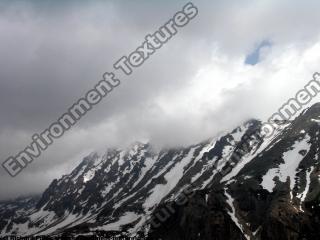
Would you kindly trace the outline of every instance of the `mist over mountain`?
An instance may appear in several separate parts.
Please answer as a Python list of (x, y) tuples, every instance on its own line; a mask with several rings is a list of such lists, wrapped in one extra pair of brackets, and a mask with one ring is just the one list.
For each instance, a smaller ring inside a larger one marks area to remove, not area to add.
[[(81, 159), (94, 151), (104, 152), (108, 147), (125, 148), (134, 141), (149, 142), (157, 149), (188, 146), (234, 128), (249, 118), (265, 120), (286, 101), (310, 80), (314, 72), (319, 71), (320, 29), (319, 1), (311, 0), (306, 3), (296, 0), (245, 1), (200, 0), (194, 3), (199, 11), (198, 16), (184, 28), (130, 76), (118, 75), (122, 82), (121, 86), (100, 103), (83, 119), (24, 170), (23, 174), (13, 179), (0, 167), (0, 200), (43, 192), (52, 180), (70, 172), (80, 163)], [(33, 134), (40, 133), (61, 115), (70, 105), (101, 80), (103, 72), (111, 71), (116, 60), (136, 49), (142, 42), (147, 34), (153, 33), (188, 2), (182, 1), (144, 1), (134, 2), (127, 0), (61, 1), (37, 0), (21, 1), (1, 0), (0, 5), (0, 56), (0, 108), (2, 113), (0, 120), (0, 156), (2, 161), (24, 149), (30, 142)]]
[[(319, 238), (320, 168), (319, 162), (320, 112), (320, 104), (316, 104), (302, 112), (295, 120), (282, 122), (280, 127), (271, 139), (255, 134), (261, 130), (261, 122), (253, 119), (232, 130), (188, 147), (154, 150), (150, 144), (136, 142), (127, 149), (108, 149), (101, 155), (93, 153), (84, 158), (81, 163), (68, 174), (54, 180), (41, 195), (0, 202), (0, 224), (1, 236), (12, 235), (21, 235), (74, 236), (96, 234), (107, 236), (145, 236), (149, 239), (313, 239)], [(178, 204), (179, 199), (185, 192), (188, 188), (187, 200), (182, 204)]]

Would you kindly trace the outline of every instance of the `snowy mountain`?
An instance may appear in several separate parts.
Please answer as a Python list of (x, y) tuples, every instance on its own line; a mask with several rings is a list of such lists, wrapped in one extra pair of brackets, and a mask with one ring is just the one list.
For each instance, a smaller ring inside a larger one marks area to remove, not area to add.
[(176, 219), (169, 218), (158, 228), (154, 229), (151, 236), (166, 239), (290, 239), (320, 239), (319, 226), (320, 188), (319, 184), (320, 178), (319, 150), (320, 118), (320, 104), (316, 104), (304, 112), (292, 122), (284, 123), (282, 129), (271, 139), (263, 141), (258, 150), (244, 155), (236, 166), (220, 180), (215, 181), (210, 188), (200, 191), (191, 199), (186, 207), (177, 209)]
[[(109, 149), (101, 156), (95, 153), (88, 156), (69, 174), (53, 181), (40, 197), (31, 197), (10, 201), (0, 202), (0, 228), (1, 236), (12, 235), (46, 235), (57, 236), (63, 234), (70, 234), (74, 235), (104, 232), (115, 234), (124, 233), (130, 237), (144, 232), (151, 239), (320, 239), (317, 230), (319, 223), (319, 168), (320, 104), (316, 104), (304, 112), (292, 122), (284, 122), (273, 137), (266, 139), (260, 134), (261, 122), (257, 120), (250, 120), (232, 131), (188, 147), (155, 151), (150, 144), (135, 143), (127, 149)], [(191, 193), (188, 201), (182, 205), (177, 204), (178, 199), (188, 187)], [(163, 208), (171, 209), (171, 214), (164, 214)], [(151, 224), (156, 217), (158, 224)]]

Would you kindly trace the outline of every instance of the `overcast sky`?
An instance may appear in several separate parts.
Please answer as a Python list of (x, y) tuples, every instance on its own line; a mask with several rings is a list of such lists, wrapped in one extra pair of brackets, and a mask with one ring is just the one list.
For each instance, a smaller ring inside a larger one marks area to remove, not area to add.
[[(79, 163), (86, 154), (112, 146), (123, 147), (137, 140), (150, 141), (158, 147), (184, 145), (196, 143), (222, 131), (231, 129), (249, 118), (266, 119), (311, 79), (313, 72), (320, 71), (320, 1), (271, 0), (259, 1), (209, 1), (193, 1), (199, 10), (198, 16), (193, 20), (130, 76), (120, 75), (122, 84), (85, 116), (75, 127), (56, 142), (17, 177), (12, 179), (1, 167), (0, 172), (0, 199), (43, 191), (53, 179), (69, 172)], [(121, 56), (129, 54), (143, 42), (146, 35), (154, 32), (184, 6), (187, 1), (127, 1), (0, 1), (0, 158), (2, 163), (7, 157), (16, 154), (30, 143), (33, 133), (39, 133), (46, 128), (101, 79), (102, 72), (114, 70), (112, 66)]]

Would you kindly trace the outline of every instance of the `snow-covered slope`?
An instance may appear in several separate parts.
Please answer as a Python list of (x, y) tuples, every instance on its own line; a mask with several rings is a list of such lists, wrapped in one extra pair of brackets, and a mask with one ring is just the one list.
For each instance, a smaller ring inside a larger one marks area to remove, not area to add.
[(126, 230), (132, 233), (142, 228), (158, 204), (162, 202), (175, 199), (183, 189), (191, 184), (197, 189), (203, 189), (221, 177), (221, 169), (227, 164), (230, 157), (237, 147), (242, 137), (253, 128), (259, 128), (260, 122), (252, 120), (237, 128), (233, 131), (189, 147), (172, 149), (164, 149), (156, 153), (149, 144), (135, 143), (127, 149), (108, 149), (104, 155), (91, 154), (87, 157), (69, 174), (51, 183), (35, 206), (22, 219), (18, 216), (5, 220), (0, 230), (2, 235), (11, 234), (25, 235), (32, 234), (55, 234), (67, 229), (80, 228), (93, 230)]
[[(266, 139), (260, 134), (261, 122), (254, 120), (250, 120), (232, 131), (191, 146), (155, 151), (150, 144), (135, 143), (126, 149), (109, 149), (101, 156), (94, 153), (86, 157), (71, 173), (53, 181), (39, 199), (35, 198), (20, 200), (26, 204), (20, 204), (17, 200), (0, 204), (0, 229), (2, 237), (9, 234), (28, 235), (54, 235), (66, 232), (70, 232), (78, 234), (97, 231), (121, 231), (133, 236), (140, 231), (150, 230), (150, 218), (154, 216), (160, 207), (174, 202), (184, 189), (191, 187), (195, 193), (186, 206), (177, 208), (174, 217), (165, 220), (159, 228), (150, 231), (150, 237), (168, 239), (214, 239), (255, 239), (299, 239), (319, 239), (313, 237), (318, 236), (315, 230), (320, 224), (318, 220), (320, 202), (319, 169), (320, 104), (316, 104), (291, 122), (282, 122), (274, 137)], [(173, 230), (165, 231), (169, 226)]]
[[(319, 160), (320, 136), (320, 128), (319, 124), (320, 114), (320, 104), (316, 104), (305, 111), (292, 122), (284, 122), (280, 130), (271, 139), (263, 139), (258, 146), (248, 150), (242, 156), (235, 166), (220, 179), (212, 183), (211, 187), (199, 191), (183, 209), (177, 209), (176, 219), (169, 218), (151, 233), (152, 238), (173, 239), (199, 239), (199, 235), (203, 239), (256, 239), (260, 240), (279, 239), (320, 239), (320, 234), (318, 230), (320, 226), (320, 164)], [(192, 224), (196, 222), (202, 224)], [(170, 231), (166, 230), (170, 227)]]

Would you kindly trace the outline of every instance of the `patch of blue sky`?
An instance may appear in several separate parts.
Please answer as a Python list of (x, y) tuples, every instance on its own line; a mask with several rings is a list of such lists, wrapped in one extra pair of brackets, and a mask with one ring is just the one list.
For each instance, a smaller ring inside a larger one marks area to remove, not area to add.
[(271, 41), (265, 40), (263, 41), (257, 45), (257, 47), (250, 53), (246, 56), (245, 60), (245, 64), (251, 65), (255, 65), (261, 61), (261, 49), (262, 49), (266, 47), (271, 47), (272, 45)]

